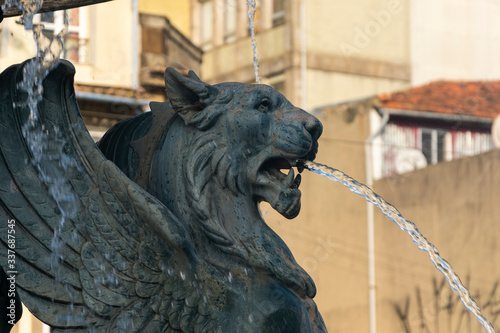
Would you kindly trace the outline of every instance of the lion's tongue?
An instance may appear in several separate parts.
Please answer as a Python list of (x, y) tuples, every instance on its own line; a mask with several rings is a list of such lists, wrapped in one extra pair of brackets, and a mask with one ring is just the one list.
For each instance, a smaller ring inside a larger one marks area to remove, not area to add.
[[(277, 169), (275, 168), (268, 168), (258, 173), (256, 185), (272, 189), (274, 188), (275, 190), (282, 191), (286, 190), (290, 188), (294, 185), (295, 176), (295, 172), (291, 167), (289, 170), (288, 175), (286, 175)], [(299, 174), (297, 178), (301, 177)]]
[(294, 179), (294, 171), (293, 169), (289, 169), (289, 171), (288, 175), (286, 175), (278, 170), (273, 168), (269, 169), (269, 174), (280, 182), (283, 186), (283, 187), (288, 188), (292, 186)]

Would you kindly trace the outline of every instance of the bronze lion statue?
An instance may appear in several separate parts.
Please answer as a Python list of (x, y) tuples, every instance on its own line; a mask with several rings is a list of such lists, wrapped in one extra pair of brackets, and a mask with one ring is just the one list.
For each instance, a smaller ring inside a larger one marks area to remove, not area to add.
[[(79, 209), (75, 214), (61, 218), (64, 204), (49, 195), (53, 184), (40, 175), (40, 170), (48, 170), (56, 176), (62, 164), (51, 159), (42, 160), (42, 166), (27, 162), (32, 158), (32, 149), (21, 132), (22, 125), (29, 116), (29, 110), (21, 102), (24, 97), (17, 86), (22, 76), (22, 65), (13, 66), (1, 74), (0, 147), (0, 244), (5, 254), (9, 248), (7, 220), (16, 220), (16, 285), (21, 299), (34, 314), (57, 332), (318, 332), (327, 332), (313, 299), (316, 292), (313, 280), (296, 262), (286, 244), (266, 224), (259, 211), (258, 202), (265, 201), (286, 218), (294, 218), (300, 211), (300, 177), (293, 169), (299, 159), (315, 159), (322, 127), (316, 118), (291, 104), (285, 97), (269, 86), (235, 83), (205, 84), (191, 71), (187, 77), (170, 68), (164, 72), (168, 102), (151, 104), (151, 111), (123, 121), (111, 128), (96, 146), (88, 133), (79, 113), (73, 88), (74, 67), (63, 60), (44, 81), (43, 100), (39, 103), (40, 121), (48, 131), (56, 129), (56, 136), (63, 146), (62, 152), (76, 162), (68, 182), (75, 196)], [(54, 251), (54, 233), (58, 234), (60, 251), (55, 262), (48, 260)], [(10, 269), (5, 256), (1, 256), (1, 265), (7, 273)]]

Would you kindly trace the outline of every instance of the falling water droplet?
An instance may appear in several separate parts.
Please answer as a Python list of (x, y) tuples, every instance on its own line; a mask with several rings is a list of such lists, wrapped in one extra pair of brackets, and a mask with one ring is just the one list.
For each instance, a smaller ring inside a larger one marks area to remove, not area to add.
[(253, 49), (253, 62), (255, 75), (256, 83), (260, 84), (260, 77), (258, 73), (259, 69), (257, 50), (257, 47), (255, 37), (255, 29), (254, 25), (256, 10), (256, 0), (248, 0), (247, 3), (248, 9), (249, 25), (251, 36), (251, 42)]
[[(49, 193), (56, 203), (61, 215), (58, 225), (54, 229), (54, 233), (51, 245), (50, 263), (52, 272), (57, 281), (62, 282), (62, 274), (61, 263), (64, 258), (63, 254), (66, 248), (66, 240), (70, 239), (76, 243), (78, 241), (76, 232), (63, 234), (66, 222), (70, 223), (79, 210), (79, 202), (69, 182), (74, 172), (80, 169), (74, 159), (63, 152), (65, 142), (58, 128), (46, 126), (40, 122), (38, 111), (38, 104), (43, 98), (43, 81), (50, 71), (58, 64), (60, 55), (63, 48), (63, 37), (67, 31), (68, 23), (65, 16), (64, 21), (64, 27), (52, 39), (45, 36), (42, 30), (42, 25), (33, 25), (33, 17), (42, 6), (43, 0), (26, 1), (8, 0), (2, 6), (9, 7), (17, 6), (23, 12), (21, 20), (26, 30), (32, 31), (37, 51), (36, 57), (25, 63), (23, 70), (23, 78), (17, 87), (27, 93), (27, 100), (20, 103), (16, 103), (14, 107), (28, 107), (30, 111), (28, 121), (22, 126), (22, 132), (32, 155), (31, 160), (26, 164), (32, 164), (38, 172), (39, 178), (47, 187)], [(75, 314), (66, 316), (66, 320), (83, 321), (83, 317)], [(63, 284), (71, 299), (74, 300), (74, 290), (64, 283)], [(75, 308), (70, 304), (69, 310)]]

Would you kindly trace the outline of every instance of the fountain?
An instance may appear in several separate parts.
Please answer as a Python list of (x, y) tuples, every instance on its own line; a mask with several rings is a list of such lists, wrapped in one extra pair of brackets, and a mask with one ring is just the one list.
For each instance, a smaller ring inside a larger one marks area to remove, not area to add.
[[(211, 86), (203, 82), (191, 71), (187, 78), (168, 68), (164, 76), (170, 103), (151, 103), (152, 111), (121, 122), (109, 131), (97, 147), (90, 137), (80, 116), (73, 88), (74, 67), (43, 50), (36, 59), (7, 69), (0, 77), (2, 101), (0, 116), (0, 173), (5, 176), (0, 181), (0, 215), (4, 220), (15, 221), (15, 265), (13, 269), (3, 256), (1, 266), (15, 275), (20, 297), (34, 314), (57, 330), (88, 331), (134, 331), (325, 332), (325, 326), (313, 300), (316, 291), (312, 279), (296, 262), (285, 244), (264, 222), (257, 206), (257, 201), (266, 201), (283, 216), (293, 219), (300, 211), (300, 175), (295, 176), (293, 166), (310, 169), (342, 182), (393, 217), (421, 248), (428, 250), (434, 263), (489, 332), (495, 332), (449, 265), (410, 223), (370, 190), (342, 174), (312, 162), (316, 154), (322, 126), (317, 119), (292, 105), (281, 95), (268, 86), (228, 83)], [(0, 226), (2, 251), (9, 251), (8, 225)], [(27, 71), (38, 73), (39, 82), (27, 82)], [(61, 47), (57, 40), (45, 44), (50, 52)], [(49, 68), (57, 64), (57, 68), (49, 73)]]
[[(50, 157), (41, 167), (24, 161), (34, 159), (27, 138), (18, 130), (30, 117), (29, 107), (21, 101), (26, 97), (18, 84), (29, 61), (8, 69), (1, 75), (2, 111), (0, 117), (3, 138), (0, 144), (3, 177), (1, 186), (2, 214), (16, 221), (16, 282), (22, 300), (35, 315), (53, 327), (86, 330), (166, 331), (170, 328), (186, 331), (227, 331), (324, 332), (325, 327), (313, 301), (315, 286), (308, 274), (297, 264), (285, 244), (264, 222), (257, 207), (257, 201), (267, 201), (286, 218), (295, 218), (300, 208), (299, 174), (296, 178), (292, 169), (286, 176), (278, 169), (289, 168), (298, 158), (314, 159), (322, 126), (316, 118), (290, 104), (284, 97), (268, 86), (228, 83), (211, 86), (199, 80), (193, 72), (184, 77), (171, 68), (166, 71), (165, 80), (170, 102), (151, 104), (152, 111), (119, 123), (101, 141), (98, 148), (93, 142), (80, 117), (74, 96), (72, 77), (74, 70), (69, 63), (62, 61), (43, 81), (43, 95), (38, 107), (40, 122), (58, 129), (62, 152), (78, 165), (67, 178), (67, 183), (76, 195), (75, 200), (80, 210), (66, 217), (59, 212), (67, 206), (49, 197), (52, 183), (39, 169), (57, 175), (65, 164)], [(54, 232), (61, 241), (57, 246), (59, 266), (45, 260), (54, 252), (52, 244)], [(305, 133), (291, 137), (290, 132)]]

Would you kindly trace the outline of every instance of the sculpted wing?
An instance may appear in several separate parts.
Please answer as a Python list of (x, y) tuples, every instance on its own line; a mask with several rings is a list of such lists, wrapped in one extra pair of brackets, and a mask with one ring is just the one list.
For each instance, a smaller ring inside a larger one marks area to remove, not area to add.
[[(30, 112), (19, 104), (26, 96), (17, 89), (17, 83), (22, 77), (22, 65), (12, 66), (0, 75), (0, 101), (0, 115), (0, 265), (8, 272), (7, 252), (9, 244), (7, 220), (15, 220), (15, 264), (17, 288), (22, 300), (36, 316), (59, 331), (88, 332), (89, 325), (98, 331), (193, 332), (213, 331), (206, 301), (208, 296), (199, 291), (196, 272), (205, 269), (198, 261), (185, 227), (164, 205), (133, 182), (101, 154), (88, 133), (79, 112), (73, 88), (74, 67), (63, 60), (48, 76), (44, 83), (44, 96), (39, 105), (41, 122), (50, 130), (57, 128), (59, 138), (64, 141), (64, 152), (76, 160), (78, 168), (73, 171), (69, 183), (76, 194), (80, 208), (75, 217), (65, 220), (61, 227), (61, 210), (49, 194), (50, 186), (40, 179), (37, 168), (30, 162), (32, 155), (20, 130)], [(62, 258), (59, 265), (54, 265), (53, 238), (59, 227), (62, 241), (55, 245)], [(53, 168), (56, 175), (59, 167), (47, 162), (46, 168)]]

